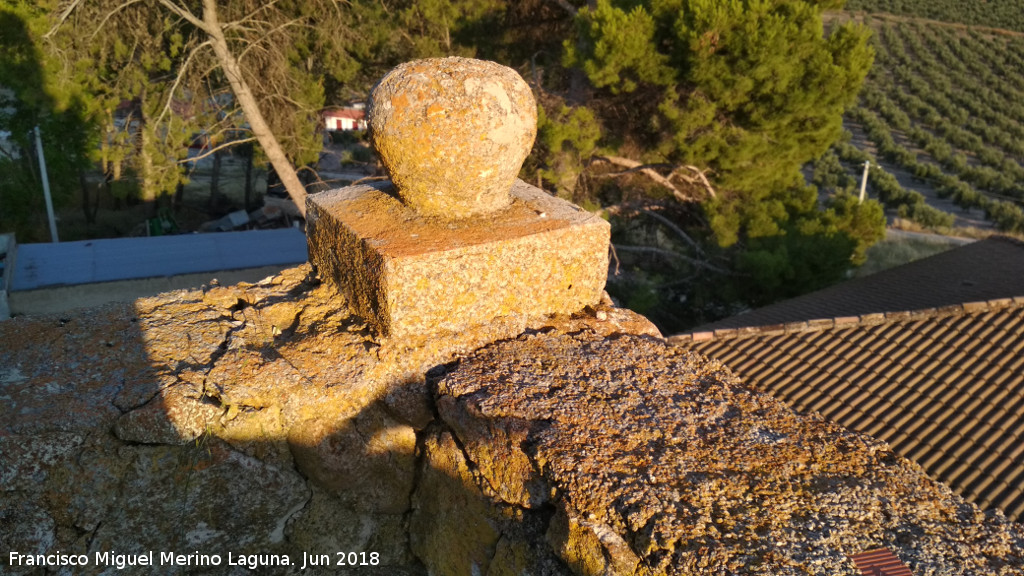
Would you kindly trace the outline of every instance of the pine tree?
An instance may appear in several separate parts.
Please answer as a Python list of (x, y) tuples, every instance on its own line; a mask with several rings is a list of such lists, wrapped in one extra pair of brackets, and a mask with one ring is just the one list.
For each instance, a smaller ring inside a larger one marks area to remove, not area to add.
[(45, 71), (54, 65), (38, 47), (36, 41), (43, 28), (38, 9), (33, 3), (4, 1), (0, 5), (0, 136), (0, 231), (14, 231), (23, 242), (48, 240), (42, 180), (35, 137), (38, 128), (46, 157), (48, 177), (55, 207), (59, 208), (73, 196), (76, 190), (87, 191), (82, 183), (82, 176), (89, 163), (89, 153), (95, 149), (97, 133), (86, 119), (88, 112), (88, 97), (74, 87), (54, 82)]
[(839, 26), (825, 36), (821, 13), (826, 4), (796, 0), (598, 0), (594, 9), (581, 9), (577, 17), (577, 38), (566, 42), (566, 64), (580, 67), (598, 90), (602, 124), (624, 131), (623, 139), (649, 151), (648, 161), (692, 165), (710, 170), (716, 189), (722, 192), (709, 206), (720, 242), (727, 245), (744, 236), (780, 234), (788, 217), (815, 208), (804, 201), (793, 191), (803, 185), (799, 167), (824, 153), (841, 133), (841, 114), (854, 100), (873, 59), (866, 29), (853, 24)]
[(458, 55), (469, 57), (477, 57), (477, 45), (484, 36), (494, 34), (503, 15), (506, 3), (501, 0), (400, 0), (395, 7), (397, 14), (397, 30), (402, 39), (401, 53), (404, 59)]

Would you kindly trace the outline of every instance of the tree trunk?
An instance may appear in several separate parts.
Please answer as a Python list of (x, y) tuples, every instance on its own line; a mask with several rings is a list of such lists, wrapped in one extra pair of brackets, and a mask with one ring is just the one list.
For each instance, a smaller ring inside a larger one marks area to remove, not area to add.
[(213, 50), (229, 82), (233, 93), (249, 124), (253, 134), (262, 147), (300, 213), (305, 216), (305, 199), (307, 194), (294, 169), (262, 115), (255, 97), (244, 78), (237, 60), (231, 52), (219, 21), (216, 0), (203, 0), (203, 29), (210, 39)]

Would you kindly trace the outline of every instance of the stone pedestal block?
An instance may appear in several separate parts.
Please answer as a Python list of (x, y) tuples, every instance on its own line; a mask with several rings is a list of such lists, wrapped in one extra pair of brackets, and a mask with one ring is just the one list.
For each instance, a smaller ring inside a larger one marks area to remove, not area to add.
[(610, 226), (604, 220), (518, 180), (511, 190), (512, 202), (506, 209), (485, 216), (448, 222), (426, 217), (398, 201), (389, 182), (352, 186), (312, 195), (307, 199), (307, 231), (311, 261), (319, 268), (321, 278), (336, 283), (354, 311), (366, 319), (378, 334), (397, 337), (450, 334), (512, 314), (533, 315), (574, 312), (599, 301), (607, 278)]

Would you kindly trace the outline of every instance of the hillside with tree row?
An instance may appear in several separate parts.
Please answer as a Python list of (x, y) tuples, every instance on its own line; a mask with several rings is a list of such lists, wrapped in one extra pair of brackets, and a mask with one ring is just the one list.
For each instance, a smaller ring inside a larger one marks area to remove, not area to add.
[(983, 26), (1024, 32), (1024, 3), (1019, 0), (990, 0), (983, 2), (965, 2), (954, 0), (848, 0), (844, 8), (849, 11), (864, 11), (872, 13), (883, 13), (929, 19), (972, 26)]
[[(864, 160), (898, 168), (911, 176), (915, 186), (933, 191), (938, 197), (948, 199), (961, 209), (979, 209), (998, 231), (1024, 234), (1024, 139), (1024, 38), (953, 28), (936, 23), (868, 18), (875, 33), (872, 40), (877, 58), (855, 108), (846, 114), (847, 122), (863, 132), (879, 158), (875, 158), (849, 143), (849, 136), (815, 164), (818, 181), (833, 187), (852, 186), (849, 177)], [(953, 224), (953, 215), (930, 208), (922, 193), (902, 187), (893, 177), (878, 174), (871, 179), (870, 188), (890, 208), (928, 228), (947, 229)], [(840, 167), (833, 155), (846, 166)]]

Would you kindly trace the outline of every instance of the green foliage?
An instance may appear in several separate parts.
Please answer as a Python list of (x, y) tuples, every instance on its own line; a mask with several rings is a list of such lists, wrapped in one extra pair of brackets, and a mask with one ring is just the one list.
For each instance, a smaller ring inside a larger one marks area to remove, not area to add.
[(737, 255), (737, 269), (744, 276), (741, 297), (753, 306), (765, 305), (780, 299), (792, 297), (828, 286), (842, 279), (849, 268), (849, 256), (854, 249), (856, 243), (844, 234), (828, 233), (811, 225), (807, 230), (797, 227), (788, 229), (785, 234), (759, 238), (751, 241), (749, 248)]
[(851, 266), (863, 263), (867, 249), (884, 236), (886, 220), (881, 205), (871, 199), (861, 204), (854, 195), (842, 191), (828, 199), (824, 212), (816, 209), (816, 190), (809, 187), (802, 193), (716, 213), (712, 225), (720, 225), (717, 219), (726, 214), (736, 214), (747, 221), (747, 235), (744, 248), (732, 251), (736, 269), (744, 279), (740, 284), (740, 298), (756, 306), (821, 288), (842, 279)]
[(87, 108), (80, 93), (54, 82), (47, 73), (56, 65), (38, 50), (39, 30), (42, 24), (38, 10), (30, 3), (2, 2), (0, 6), (0, 133), (6, 136), (0, 140), (0, 231), (14, 231), (22, 241), (41, 241), (50, 239), (46, 222), (41, 169), (38, 160), (34, 129), (40, 131), (54, 207), (64, 206), (79, 187), (81, 173), (89, 164), (88, 157), (96, 142), (96, 131), (84, 118)]
[(641, 103), (652, 120), (636, 127), (645, 136), (672, 139), (662, 150), (669, 158), (715, 168), (721, 187), (770, 194), (773, 188), (792, 186), (798, 166), (821, 154), (838, 135), (840, 114), (853, 100), (872, 60), (865, 29), (845, 25), (827, 38), (823, 37), (819, 11), (810, 3), (786, 0), (756, 3), (667, 0), (638, 3), (601, 0), (595, 12), (581, 11), (579, 48), (567, 52), (570, 63), (580, 64), (597, 87), (610, 87), (611, 92), (635, 92), (642, 83), (651, 101)]
[(656, 25), (652, 16), (644, 7), (637, 5), (628, 11), (614, 6), (607, 0), (600, 0), (593, 11), (585, 10), (576, 21), (578, 42), (575, 46), (569, 39), (565, 43), (565, 61), (568, 66), (580, 65), (595, 86), (608, 89), (614, 94), (635, 92), (640, 82), (658, 85), (663, 85), (672, 81), (668, 56), (657, 51)]
[(543, 178), (554, 183), (559, 195), (573, 200), (579, 178), (585, 167), (585, 162), (595, 153), (601, 134), (600, 128), (592, 111), (585, 107), (570, 107), (564, 104), (559, 104), (552, 113), (548, 113), (543, 106), (538, 106), (538, 131), (534, 151), (534, 161), (539, 163), (538, 170)]
[(841, 233), (856, 242), (851, 259), (853, 264), (859, 265), (864, 263), (867, 251), (871, 246), (885, 237), (886, 220), (883, 207), (876, 201), (868, 199), (861, 203), (856, 195), (846, 192), (842, 192), (830, 197), (826, 204), (826, 215), (824, 219), (828, 230)]
[[(48, 56), (62, 64), (46, 71), (53, 85), (79, 87), (89, 120), (104, 128), (97, 158), (114, 181), (130, 174), (138, 178), (140, 195), (148, 201), (172, 192), (185, 180), (187, 143), (200, 136), (213, 147), (238, 145), (250, 137), (249, 119), (242, 113), (223, 68), (224, 60), (212, 49), (210, 32), (160, 4), (102, 0), (58, 7), (55, 2), (36, 10), (40, 33), (47, 33), (45, 47)], [(379, 57), (378, 47), (387, 37), (377, 23), (386, 7), (375, 1), (345, 3), (292, 0), (268, 3), (251, 0), (235, 0), (217, 3), (217, 14), (228, 52), (233, 55), (261, 114), (284, 153), (294, 166), (316, 162), (323, 142), (317, 128), (328, 90), (337, 91), (342, 83), (368, 83), (359, 77), (364, 59)], [(202, 19), (204, 9), (197, 3), (176, 3), (180, 12)]]
[[(821, 12), (840, 3), (791, 0), (598, 0), (578, 12), (574, 37), (564, 43), (564, 64), (582, 71), (596, 89), (587, 103), (604, 135), (598, 142), (605, 148), (656, 166), (692, 166), (704, 169), (718, 194), (703, 201), (698, 214), (690, 214), (701, 238), (700, 248), (686, 248), (695, 260), (715, 259), (717, 272), (654, 259), (641, 265), (664, 271), (669, 264), (675, 272), (632, 273), (630, 278), (657, 278), (662, 285), (657, 303), (652, 304), (644, 281), (623, 289), (619, 296), (650, 306), (671, 330), (730, 313), (738, 304), (759, 305), (824, 286), (843, 278), (851, 266), (862, 262), (867, 248), (884, 235), (885, 216), (878, 202), (859, 203), (848, 193), (856, 184), (835, 155), (823, 156), (842, 131), (842, 114), (852, 105), (874, 59), (867, 28), (854, 24), (833, 26), (826, 36)], [(804, 186), (801, 166), (820, 158), (814, 187)], [(825, 207), (818, 204), (818, 187), (833, 192)], [(704, 199), (710, 194), (697, 185), (693, 196)]]
[(857, 183), (840, 161), (837, 155), (831, 149), (814, 161), (813, 166), (812, 184), (817, 187), (819, 191), (833, 193), (848, 192), (854, 189)]
[(1001, 230), (1020, 233), (1024, 233), (1024, 210), (1018, 205), (1010, 202), (1002, 201), (997, 201), (989, 204), (986, 212), (986, 216), (995, 223)]
[(483, 34), (492, 34), (503, 14), (506, 3), (496, 0), (405, 0), (398, 3), (398, 23), (403, 41), (400, 52), (405, 59), (454, 55), (474, 57)]
[(713, 206), (713, 226), (725, 246), (747, 236), (756, 237), (780, 233), (793, 212), (790, 205), (801, 202), (784, 196), (800, 196), (800, 166), (821, 155), (841, 133), (841, 114), (853, 101), (873, 59), (866, 28), (851, 24), (837, 27), (830, 35), (824, 36), (820, 4), (794, 0), (777, 0), (757, 2), (690, 0), (598, 1), (595, 9), (579, 11), (576, 41), (567, 45), (566, 63), (580, 67), (613, 104), (602, 108), (601, 124), (623, 130), (625, 140), (649, 149), (653, 159), (710, 168), (717, 188), (727, 196)]
[[(748, 238), (742, 243), (724, 249), (692, 223), (684, 231), (700, 242), (697, 246), (672, 240), (678, 237), (664, 227), (651, 231), (652, 220), (644, 218), (613, 218), (613, 240), (619, 247), (618, 254), (624, 274), (609, 277), (609, 293), (625, 304), (648, 315), (665, 333), (677, 332), (754, 307), (822, 288), (847, 277), (852, 267), (864, 259), (867, 248), (885, 234), (885, 220), (881, 205), (870, 200), (860, 204), (855, 196), (840, 193), (828, 201), (821, 213), (812, 209), (781, 224), (769, 218), (764, 221), (773, 228), (771, 233)], [(654, 247), (654, 251), (624, 250), (621, 243)], [(815, 202), (812, 188), (807, 196)], [(674, 253), (688, 256), (673, 258)]]

